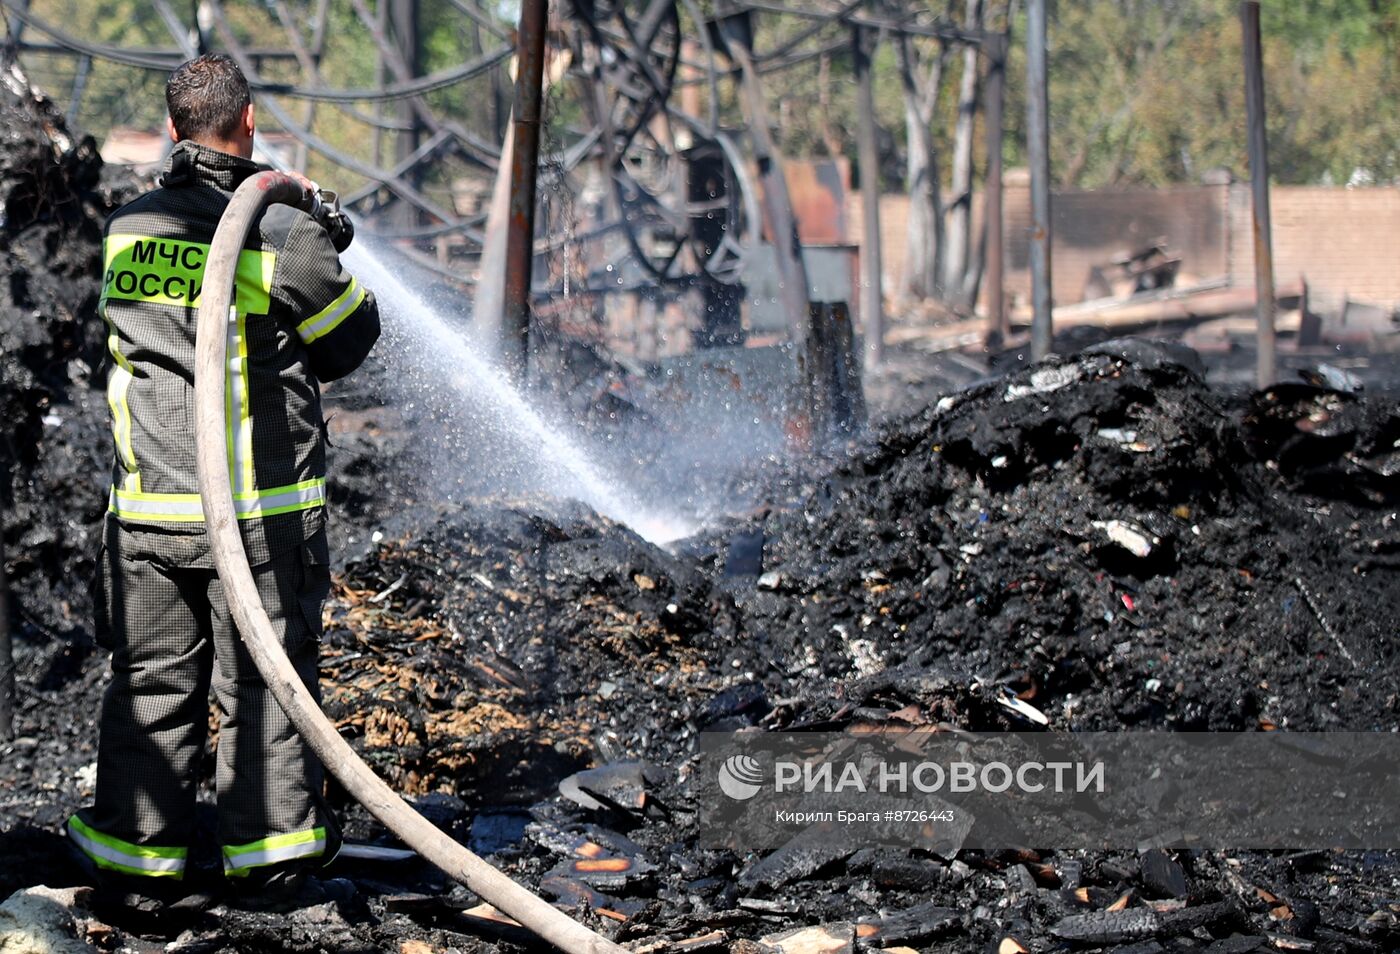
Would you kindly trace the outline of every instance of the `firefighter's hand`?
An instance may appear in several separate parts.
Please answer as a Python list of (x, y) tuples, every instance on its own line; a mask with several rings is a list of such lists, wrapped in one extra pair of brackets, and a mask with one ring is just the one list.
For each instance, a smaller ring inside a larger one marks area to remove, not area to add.
[(297, 182), (305, 191), (306, 198), (302, 201), (309, 201), (313, 206), (316, 202), (320, 187), (312, 180), (300, 172), (287, 170), (283, 173)]
[(341, 211), (335, 211), (324, 216), (321, 224), (326, 230), (337, 253), (343, 253), (352, 243), (354, 236), (354, 226), (348, 215)]
[(354, 228), (350, 219), (340, 207), (335, 193), (317, 189), (316, 195), (317, 201), (311, 215), (325, 229), (337, 253), (343, 253), (354, 239)]

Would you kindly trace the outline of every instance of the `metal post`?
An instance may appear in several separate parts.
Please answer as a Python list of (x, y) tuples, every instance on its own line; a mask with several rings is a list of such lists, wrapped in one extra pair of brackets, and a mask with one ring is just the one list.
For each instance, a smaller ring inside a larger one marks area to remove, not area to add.
[(3, 533), (0, 531), (0, 741), (12, 739), (13, 735), (13, 718), (16, 705), (16, 691), (8, 599), (8, 589), (4, 558)]
[(1052, 337), (1051, 245), (1052, 241), (1049, 152), (1049, 123), (1046, 0), (1029, 0), (1027, 12), (1027, 148), (1031, 177), (1031, 201), (1032, 223), (1030, 241), (1033, 315), (1031, 337), (1031, 355), (1034, 360), (1044, 359), (1050, 353)]
[(479, 263), (479, 276), (473, 310), (473, 322), (480, 342), (491, 349), (495, 357), (502, 358), (508, 347), (505, 333), (506, 251), (509, 234), (512, 170), (514, 150), (514, 118), (507, 117), (501, 155), (494, 180), (485, 228), (485, 237)]
[(79, 60), (77, 71), (74, 78), (69, 106), (65, 116), (65, 120), (69, 128), (73, 129), (77, 127), (78, 114), (92, 67), (92, 56), (82, 56)]
[[(17, 59), (20, 51), (25, 23), (20, 17), (6, 18), (7, 31), (5, 40), (3, 61), (6, 65)], [(29, 6), (29, 0), (19, 0), (15, 5), (20, 14), (28, 12)]]
[[(384, 104), (382, 100), (376, 99), (373, 105), (373, 116), (375, 120), (373, 156), (374, 166), (379, 167), (383, 165), (383, 145), (384, 131), (379, 122), (384, 116)], [(374, 88), (382, 94), (387, 82), (384, 51), (376, 46), (375, 59)], [(387, 35), (388, 0), (377, 0), (375, 12), (377, 28), (381, 34)]]
[[(389, 12), (395, 43), (409, 74), (415, 76), (421, 74), (419, 6), (418, 0), (391, 0)], [(402, 163), (416, 152), (419, 144), (422, 124), (411, 100), (403, 99), (399, 106), (399, 117), (408, 129), (398, 131), (395, 137), (395, 163)], [(399, 226), (409, 229), (418, 223), (418, 212), (410, 203), (399, 202), (395, 211)], [(415, 188), (421, 181), (416, 167), (405, 170), (404, 176)]]
[(780, 152), (772, 137), (761, 81), (750, 45), (752, 40), (736, 16), (724, 14), (733, 13), (731, 4), (721, 4), (716, 8), (720, 11), (719, 30), (731, 60), (739, 67), (742, 99), (761, 183), (763, 208), (772, 237), (780, 280), (781, 298), (788, 323), (798, 371), (800, 398), (799, 416), (805, 416), (809, 435), (825, 435), (827, 408), (812, 362), (817, 348), (814, 323), (820, 316), (814, 316), (809, 296), (810, 286)]
[(508, 370), (523, 382), (527, 371), (531, 281), (533, 260), (537, 165), (541, 118), (544, 43), (546, 34), (548, 0), (522, 0), (518, 35), (514, 119), (511, 161), (511, 185), (506, 246), (505, 301), (501, 343), (503, 360)]
[[(308, 51), (313, 68), (312, 76), (317, 77), (319, 82), (320, 68), (325, 50), (329, 13), (329, 0), (317, 0), (315, 11), (313, 32)], [(317, 104), (315, 100), (308, 100), (303, 113), (304, 127), (309, 130), (313, 128), (317, 112)], [(304, 171), (309, 153), (309, 145), (300, 139), (296, 154), (298, 163), (297, 168)], [(299, 40), (300, 34), (294, 31), (293, 36)]]
[(984, 216), (986, 235), (988, 342), (1000, 344), (1010, 335), (1004, 300), (1003, 176), (1004, 98), (1004, 80), (1008, 37), (1004, 34), (988, 38), (985, 48), (988, 58), (985, 120), (987, 163), (984, 202)]
[(867, 370), (877, 367), (884, 358), (884, 322), (882, 292), (882, 257), (879, 208), (879, 164), (876, 137), (871, 58), (873, 50), (867, 48), (868, 39), (873, 33), (860, 26), (852, 26), (852, 52), (858, 85), (858, 142), (862, 203), (863, 233), (860, 253), (861, 281), (859, 304), (864, 331), (864, 364)]
[(1249, 161), (1252, 187), (1253, 228), (1255, 272), (1257, 329), (1257, 387), (1261, 389), (1271, 386), (1276, 381), (1275, 294), (1273, 267), (1265, 98), (1260, 27), (1260, 5), (1252, 0), (1240, 4), (1243, 41), (1243, 57), (1245, 66)]

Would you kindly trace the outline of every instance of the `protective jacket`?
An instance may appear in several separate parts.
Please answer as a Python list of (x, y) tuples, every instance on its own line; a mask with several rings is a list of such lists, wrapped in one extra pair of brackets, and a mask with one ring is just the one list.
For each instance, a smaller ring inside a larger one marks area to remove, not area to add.
[[(130, 550), (145, 549), (182, 565), (209, 565), (195, 465), (193, 390), (196, 319), (210, 242), (234, 189), (262, 166), (185, 140), (175, 145), (158, 188), (119, 209), (108, 221), (104, 241), (104, 279), (99, 309), (107, 325), (111, 364), (107, 388), (116, 452), (108, 510), (132, 536)], [(227, 325), (226, 428), (235, 505), (251, 563), (257, 565), (311, 537), (324, 526), (325, 482), (324, 431), (318, 382), (343, 377), (362, 362), (380, 333), (374, 296), (343, 268), (324, 228), (302, 211), (280, 204), (269, 207), (251, 233), (237, 264), (234, 308)]]
[[(197, 786), (208, 733), (210, 689), (221, 707), (217, 752), (218, 834), (226, 877), (253, 881), (286, 866), (314, 864), (334, 856), (340, 841), (335, 819), (323, 796), (321, 767), (264, 684), (237, 632), (222, 585), (211, 565), (196, 478), (193, 401), (196, 321), (209, 245), (234, 189), (260, 168), (251, 162), (185, 141), (174, 148), (160, 186), (110, 216), (104, 241), (104, 282), (99, 307), (108, 329), (109, 395), (116, 452), (110, 502), (94, 594), (96, 643), (112, 652), (110, 679), (104, 695), (94, 803), (69, 819), (68, 834), (95, 866), (123, 877), (183, 879), (195, 828)], [(276, 204), (264, 212), (237, 261), (235, 302), (227, 322), (226, 433), (237, 514), (258, 590), (273, 631), (307, 690), (316, 696), (321, 609), (330, 585), (325, 518), (325, 449), (318, 382), (340, 377), (361, 363), (380, 332), (375, 299), (342, 267), (325, 228), (300, 211)]]

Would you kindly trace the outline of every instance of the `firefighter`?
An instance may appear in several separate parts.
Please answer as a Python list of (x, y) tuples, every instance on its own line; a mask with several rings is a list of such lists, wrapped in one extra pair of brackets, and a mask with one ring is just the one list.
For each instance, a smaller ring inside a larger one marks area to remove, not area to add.
[[(198, 770), (206, 741), (211, 687), (221, 711), (216, 764), (218, 839), (225, 882), (248, 899), (293, 899), (319, 882), (309, 872), (331, 860), (341, 843), (336, 822), (322, 796), (322, 766), (293, 728), (261, 679), (238, 635), (211, 558), (197, 491), (193, 411), (196, 318), (210, 242), (235, 187), (263, 168), (251, 161), (256, 116), (245, 77), (230, 57), (213, 53), (185, 62), (168, 78), (168, 133), (174, 144), (158, 186), (111, 215), (104, 234), (104, 279), (98, 307), (106, 326), (110, 360), (107, 389), (115, 451), (113, 477), (94, 590), (97, 642), (111, 653), (111, 678), (102, 703), (95, 801), (68, 820), (67, 834), (97, 870), (101, 889), (170, 906), (189, 895)], [(267, 208), (238, 259), (228, 339), (226, 427), (236, 514), (261, 597), (288, 657), (314, 695), (322, 604), (329, 590), (324, 431), (319, 385), (354, 371), (380, 334), (376, 299), (338, 261), (354, 232), (338, 212), (318, 218), (280, 203)]]

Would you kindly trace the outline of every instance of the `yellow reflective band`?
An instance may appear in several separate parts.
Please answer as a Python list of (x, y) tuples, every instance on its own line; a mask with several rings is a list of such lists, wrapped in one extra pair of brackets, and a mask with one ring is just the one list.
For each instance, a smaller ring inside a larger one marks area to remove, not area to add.
[(117, 452), (127, 473), (125, 482), (128, 490), (140, 490), (140, 476), (131, 441), (131, 416), (127, 398), (127, 392), (135, 371), (120, 350), (119, 338), (115, 327), (107, 316), (106, 309), (100, 303), (99, 313), (108, 326), (107, 348), (113, 359), (114, 366), (108, 377), (107, 390), (107, 401), (112, 414), (113, 437)]
[[(168, 494), (133, 492), (113, 486), (109, 496), (109, 511), (119, 517), (153, 522), (198, 523), (204, 520), (201, 500), (198, 494)], [(236, 516), (240, 520), (257, 518), (310, 509), (324, 505), (326, 499), (324, 478), (318, 478), (291, 485), (235, 495), (234, 503)]]
[[(104, 284), (98, 307), (110, 326), (108, 346), (117, 367), (109, 377), (108, 396), (117, 451), (128, 474), (122, 485), (125, 492), (140, 492), (141, 481), (131, 440), (132, 420), (126, 395), (135, 371), (119, 350), (116, 329), (107, 314), (108, 301), (129, 301), (193, 309), (201, 303), (203, 272), (209, 248), (207, 244), (147, 236), (116, 234), (104, 238)], [(234, 494), (250, 493), (254, 487), (251, 408), (248, 392), (247, 317), (269, 313), (276, 256), (273, 252), (241, 250), (235, 272), (234, 306), (231, 310), (229, 337), (229, 371), (226, 385), (227, 441)]]
[(365, 289), (352, 277), (350, 283), (344, 291), (324, 309), (299, 324), (297, 330), (304, 343), (308, 345), (332, 331), (360, 306), (365, 297)]
[[(194, 308), (200, 305), (205, 263), (209, 248), (208, 244), (145, 236), (116, 234), (104, 239), (104, 281), (101, 301), (120, 300)], [(235, 301), (242, 314), (268, 315), (276, 255), (272, 252), (245, 250), (240, 252), (236, 268)]]
[(231, 484), (235, 497), (254, 490), (251, 407), (248, 392), (248, 356), (246, 316), (230, 308), (228, 327), (225, 422)]
[(322, 855), (326, 847), (326, 832), (324, 826), (305, 831), (274, 836), (240, 846), (225, 846), (223, 850), (225, 875), (236, 877), (247, 875), (252, 868), (279, 863), (300, 858)]
[(182, 878), (186, 866), (187, 848), (143, 846), (121, 840), (91, 828), (74, 815), (68, 822), (68, 835), (83, 852), (99, 867), (141, 876)]

